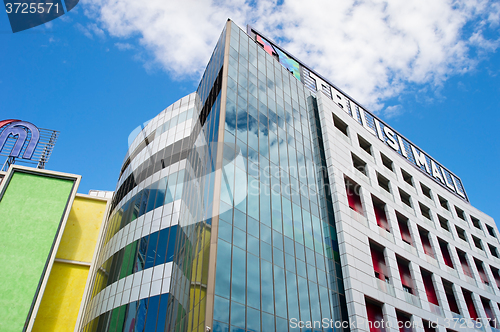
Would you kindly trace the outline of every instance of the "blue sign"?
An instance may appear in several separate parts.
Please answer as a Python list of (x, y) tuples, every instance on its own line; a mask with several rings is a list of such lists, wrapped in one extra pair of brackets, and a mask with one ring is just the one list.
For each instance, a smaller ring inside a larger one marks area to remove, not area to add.
[(36, 126), (28, 122), (16, 120), (5, 120), (0, 122), (0, 128), (6, 126), (0, 134), (0, 153), (7, 142), (9, 136), (16, 138), (16, 142), (11, 150), (9, 157), (19, 157), (22, 149), (27, 141), (27, 146), (22, 155), (21, 158), (26, 159), (31, 159), (39, 141), (40, 133)]
[(0, 157), (5, 157), (4, 161), (0, 160), (0, 171), (8, 169), (9, 165), (19, 162), (26, 165), (43, 169), (51, 154), (59, 134), (58, 131), (40, 128), (29, 122), (14, 119), (0, 121)]

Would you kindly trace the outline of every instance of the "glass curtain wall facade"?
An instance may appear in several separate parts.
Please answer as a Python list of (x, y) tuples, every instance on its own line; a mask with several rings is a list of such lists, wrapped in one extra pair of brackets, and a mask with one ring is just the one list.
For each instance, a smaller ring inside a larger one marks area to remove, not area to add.
[(324, 319), (335, 322), (348, 319), (333, 211), (315, 95), (297, 79), (297, 72), (281, 63), (232, 22), (228, 20), (196, 92), (180, 100), (151, 120), (132, 144), (121, 173), (84, 312), (80, 331), (206, 331), (208, 326), (213, 331), (283, 331), (300, 330), (298, 322), (317, 322), (310, 331), (333, 331), (333, 327), (318, 324)]
[[(206, 157), (190, 156), (188, 164), (197, 163), (193, 168), (197, 178), (210, 172), (215, 177), (205, 176), (201, 182), (186, 181), (192, 185), (184, 190), (183, 201), (188, 202), (181, 214), (180, 222), (186, 241), (178, 243), (175, 262), (179, 268), (174, 271), (168, 319), (168, 324), (172, 331), (204, 331), (207, 325), (215, 331), (287, 331), (295, 326), (289, 321), (347, 320), (347, 316), (330, 194), (325, 192), (322, 183), (328, 183), (324, 169), (324, 158), (321, 154), (321, 136), (312, 93), (278, 62), (233, 23), (229, 22), (224, 75), (222, 105), (220, 119), (205, 125), (200, 142), (209, 146), (218, 140), (220, 149), (213, 148), (203, 151)], [(210, 268), (215, 268), (214, 284), (210, 283)], [(209, 265), (210, 252), (214, 255), (216, 264)], [(217, 138), (216, 125), (224, 126)], [(223, 157), (219, 167), (213, 165), (218, 163), (216, 156)], [(322, 330), (323, 326), (315, 325), (316, 330)], [(205, 313), (213, 313), (211, 317), (204, 317)]]

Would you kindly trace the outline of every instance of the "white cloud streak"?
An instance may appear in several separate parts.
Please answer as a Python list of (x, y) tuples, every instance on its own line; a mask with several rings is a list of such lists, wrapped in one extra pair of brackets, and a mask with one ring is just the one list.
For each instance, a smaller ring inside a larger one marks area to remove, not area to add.
[(119, 50), (123, 51), (127, 50), (131, 50), (135, 48), (129, 43), (124, 43), (118, 42), (114, 44)]
[(403, 112), (402, 107), (401, 105), (397, 105), (393, 106), (388, 106), (382, 113), (385, 117), (389, 119), (394, 118), (398, 116)]
[(94, 35), (99, 37), (100, 38), (105, 38), (105, 32), (94, 23), (87, 24), (87, 26), (83, 26), (82, 24), (76, 22), (75, 27), (87, 37), (93, 40), (94, 36)]
[[(276, 1), (264, 0), (255, 3), (242, 0), (227, 0), (207, 1), (193, 0), (175, 1), (153, 0), (147, 2), (130, 0), (82, 0), (86, 14), (95, 19), (101, 29), (120, 40), (138, 38), (140, 45), (168, 72), (176, 79), (196, 78), (203, 72), (227, 17), (242, 27), (249, 23), (267, 36), (277, 41), (287, 50), (361, 102), (373, 110), (383, 110), (383, 101), (404, 91), (410, 83), (439, 85), (450, 76), (468, 71), (475, 66), (479, 58), (470, 55), (496, 51), (499, 46), (498, 40), (492, 39), (491, 30), (495, 35), (500, 19), (500, 4), (489, 0), (385, 0), (288, 0), (277, 6)], [(89, 30), (96, 34), (96, 27), (91, 26)]]

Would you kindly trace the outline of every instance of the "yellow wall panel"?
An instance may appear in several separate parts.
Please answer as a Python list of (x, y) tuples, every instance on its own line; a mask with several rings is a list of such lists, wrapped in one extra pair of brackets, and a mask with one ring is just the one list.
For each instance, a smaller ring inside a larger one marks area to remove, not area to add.
[(89, 267), (79, 265), (55, 262), (52, 269), (32, 331), (41, 332), (65, 332), (73, 330), (76, 322), (88, 274)]
[[(91, 263), (106, 209), (107, 201), (77, 194), (74, 200), (63, 234), (49, 278), (32, 331), (41, 332), (65, 332), (74, 330), (84, 292)], [(82, 265), (77, 262), (86, 264)]]
[(75, 198), (59, 248), (56, 257), (62, 259), (71, 260), (90, 263), (92, 259), (98, 236), (106, 208), (106, 201), (94, 199), (77, 195)]

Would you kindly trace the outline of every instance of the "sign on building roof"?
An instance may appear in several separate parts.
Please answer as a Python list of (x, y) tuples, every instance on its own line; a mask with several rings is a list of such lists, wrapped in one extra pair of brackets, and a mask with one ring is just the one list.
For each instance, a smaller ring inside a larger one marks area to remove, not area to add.
[(42, 170), (49, 159), (60, 132), (58, 131), (40, 128), (29, 122), (15, 119), (0, 120), (0, 158), (1, 166), (0, 170), (6, 171), (10, 165), (15, 163), (38, 168)]

